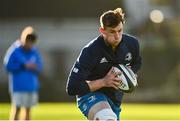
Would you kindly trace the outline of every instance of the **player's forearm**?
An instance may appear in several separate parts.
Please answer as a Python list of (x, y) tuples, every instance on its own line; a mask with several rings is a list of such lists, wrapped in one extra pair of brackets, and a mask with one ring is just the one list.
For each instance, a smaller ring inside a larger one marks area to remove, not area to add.
[(19, 64), (9, 63), (6, 65), (5, 65), (7, 70), (10, 72), (16, 72), (22, 69), (23, 67), (23, 66)]
[(96, 79), (98, 80), (88, 81), (87, 82), (91, 92), (93, 92), (105, 86), (103, 80), (104, 79)]

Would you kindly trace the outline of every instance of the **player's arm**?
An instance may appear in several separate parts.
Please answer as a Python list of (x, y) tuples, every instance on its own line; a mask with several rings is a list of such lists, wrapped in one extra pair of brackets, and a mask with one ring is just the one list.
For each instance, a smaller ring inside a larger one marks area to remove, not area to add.
[(42, 61), (39, 53), (37, 52), (39, 51), (33, 53), (35, 54), (33, 55), (37, 58), (33, 61), (27, 61), (24, 66), (25, 66), (25, 68), (34, 72), (38, 73), (42, 71)]
[(91, 91), (90, 90), (90, 89), (87, 82), (86, 81), (88, 77), (89, 76), (92, 69), (96, 64), (96, 59), (93, 55), (92, 53), (92, 49), (86, 48), (84, 48), (81, 52), (81, 53), (78, 58), (71, 70), (70, 74), (69, 75), (66, 87), (66, 90), (69, 95), (83, 95)]
[[(109, 71), (103, 78), (95, 80), (88, 81), (87, 79), (85, 82), (85, 78), (86, 78), (85, 76), (83, 80), (83, 74), (82, 72), (81, 74), (81, 70), (77, 69), (79, 68), (74, 68), (77, 67), (76, 63), (75, 65), (76, 66), (72, 69), (70, 76), (68, 80), (67, 87), (66, 89), (69, 95), (81, 95), (85, 94), (89, 92), (93, 92), (101, 88), (106, 87), (111, 87), (115, 89), (118, 89), (119, 84), (120, 80), (121, 79), (117, 78), (117, 75), (121, 73), (120, 72), (118, 73), (114, 73), (113, 68), (113, 66)], [(83, 73), (84, 72), (85, 71), (84, 69)]]
[(36, 71), (39, 73), (43, 70), (43, 65), (42, 58), (39, 52), (37, 50), (36, 54), (37, 58), (37, 63), (36, 61), (37, 67)]
[(89, 75), (90, 75), (93, 70), (93, 69), (95, 66), (95, 65), (99, 64), (99, 58), (101, 54), (102, 53), (98, 53), (97, 49), (89, 47), (83, 49), (79, 57), (73, 67), (70, 74), (69, 75), (66, 87), (66, 90), (69, 95), (83, 95), (89, 92), (92, 92), (97, 90), (103, 87), (112, 87), (116, 88), (117, 79), (116, 81), (115, 76), (112, 72), (112, 70), (109, 71), (106, 75), (106, 76), (100, 79), (94, 80), (87, 80)]
[(15, 49), (14, 51), (10, 53), (8, 51), (6, 54), (4, 59), (4, 63), (5, 67), (7, 70), (7, 71), (11, 72), (15, 72), (21, 70), (23, 67), (24, 69), (25, 60)]
[(116, 73), (114, 72), (114, 68), (112, 67), (106, 75), (106, 76), (100, 79), (95, 80), (91, 81), (87, 81), (89, 87), (91, 92), (93, 92), (101, 88), (106, 87), (113, 87), (114, 89), (118, 89), (119, 83), (120, 85), (119, 81), (120, 82), (119, 78), (117, 78), (117, 75), (121, 74), (120, 72)]
[(133, 46), (134, 44), (133, 48), (134, 56), (133, 60), (131, 64), (131, 68), (137, 75), (137, 73), (141, 67), (142, 63), (142, 61), (140, 53), (140, 49), (139, 44), (137, 39), (135, 42), (134, 40), (134, 42)]

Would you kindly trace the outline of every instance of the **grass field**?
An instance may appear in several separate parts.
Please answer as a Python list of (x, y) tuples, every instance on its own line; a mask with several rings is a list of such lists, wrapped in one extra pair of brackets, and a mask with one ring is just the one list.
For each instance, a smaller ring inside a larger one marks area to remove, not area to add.
[[(124, 104), (122, 105), (121, 120), (180, 120), (180, 104)], [(32, 119), (35, 120), (86, 120), (86, 119), (77, 108), (75, 103), (40, 103), (39, 105), (33, 108), (32, 113)], [(5, 103), (1, 103), (0, 106), (0, 120), (7, 120), (9, 116), (10, 108), (10, 104)]]

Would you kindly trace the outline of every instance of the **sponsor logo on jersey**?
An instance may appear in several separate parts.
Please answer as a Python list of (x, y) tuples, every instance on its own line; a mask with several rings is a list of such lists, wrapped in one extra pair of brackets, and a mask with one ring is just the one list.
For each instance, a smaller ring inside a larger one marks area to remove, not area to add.
[(103, 57), (100, 62), (101, 63), (103, 63), (108, 62), (106, 58), (104, 57)]

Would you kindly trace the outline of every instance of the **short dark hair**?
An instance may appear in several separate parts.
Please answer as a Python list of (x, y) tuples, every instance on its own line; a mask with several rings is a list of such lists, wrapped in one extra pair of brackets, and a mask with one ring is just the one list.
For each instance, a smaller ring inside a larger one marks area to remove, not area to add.
[(26, 41), (28, 41), (34, 43), (37, 41), (37, 35), (33, 33), (32, 34), (28, 34), (26, 37)]
[(124, 14), (121, 8), (118, 8), (114, 10), (110, 10), (104, 13), (100, 16), (100, 24), (102, 28), (110, 27), (113, 28), (117, 26), (121, 21), (123, 25), (125, 23)]

